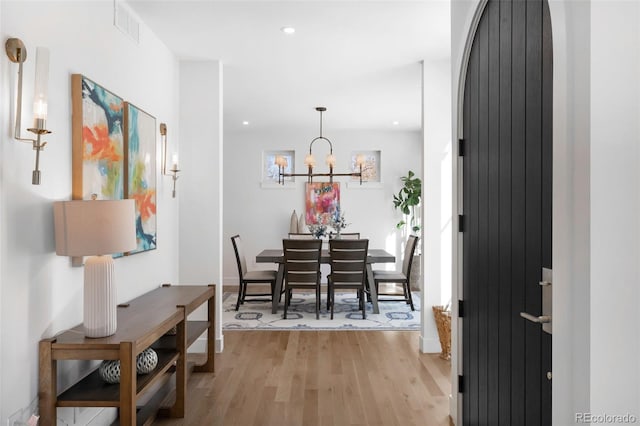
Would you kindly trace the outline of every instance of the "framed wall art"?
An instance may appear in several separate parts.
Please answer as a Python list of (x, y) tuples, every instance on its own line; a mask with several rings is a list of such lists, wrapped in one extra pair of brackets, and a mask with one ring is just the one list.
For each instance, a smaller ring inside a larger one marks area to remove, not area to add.
[(132, 254), (155, 249), (157, 233), (156, 208), (156, 121), (154, 117), (131, 103), (125, 102), (124, 116), (125, 130), (124, 137), (125, 155), (125, 198), (135, 199), (136, 228), (137, 248), (127, 254)]
[(78, 200), (87, 199), (115, 200), (124, 198), (124, 161), (123, 114), (124, 100), (81, 74), (73, 74), (72, 79), (72, 107), (73, 111), (72, 130), (72, 198)]
[(350, 169), (353, 174), (361, 171), (357, 165), (359, 156), (364, 160), (364, 164), (362, 168), (362, 185), (360, 185), (360, 179), (357, 177), (352, 177), (348, 183), (348, 187), (351, 189), (357, 188), (361, 189), (372, 188), (381, 188), (381, 150), (370, 150), (368, 151), (355, 151), (351, 152), (350, 165)]
[(284, 187), (295, 182), (295, 177), (284, 177), (284, 185), (278, 183), (279, 173), (278, 167), (275, 163), (276, 157), (281, 156), (286, 160), (286, 165), (284, 168), (284, 173), (292, 173), (295, 169), (295, 150), (263, 150), (262, 167), (262, 179), (261, 186), (264, 188)]
[[(363, 182), (381, 182), (381, 171), (380, 167), (381, 155), (381, 151), (377, 150), (372, 151), (355, 151), (351, 153), (350, 167), (352, 172), (358, 172), (359, 170), (357, 163), (358, 156), (362, 156), (364, 159), (364, 164), (362, 170), (362, 178)], [(358, 177), (352, 177), (351, 181), (359, 181)]]
[(305, 213), (305, 221), (307, 225), (320, 224), (328, 224), (333, 216), (340, 206), (340, 184), (336, 182), (332, 183), (326, 182), (316, 182), (310, 183), (306, 182), (305, 203), (306, 208)]

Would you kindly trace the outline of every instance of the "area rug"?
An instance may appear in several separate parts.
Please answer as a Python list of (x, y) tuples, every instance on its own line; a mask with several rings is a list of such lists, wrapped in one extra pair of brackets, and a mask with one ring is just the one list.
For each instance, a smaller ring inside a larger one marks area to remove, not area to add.
[(235, 312), (235, 306), (237, 299), (237, 293), (224, 293), (223, 300), (223, 330), (254, 330), (258, 329), (275, 330), (420, 330), (420, 293), (413, 291), (412, 295), (416, 311), (411, 311), (410, 306), (403, 301), (379, 302), (380, 314), (373, 314), (371, 304), (367, 303), (367, 312), (366, 319), (362, 320), (362, 313), (358, 308), (358, 300), (355, 293), (336, 293), (336, 302), (334, 308), (334, 319), (330, 320), (330, 313), (326, 308), (326, 293), (323, 292), (321, 304), (320, 319), (316, 319), (315, 312), (315, 293), (294, 293), (287, 315), (287, 319), (283, 319), (284, 295), (280, 308), (276, 314), (271, 313), (271, 302), (247, 301)]

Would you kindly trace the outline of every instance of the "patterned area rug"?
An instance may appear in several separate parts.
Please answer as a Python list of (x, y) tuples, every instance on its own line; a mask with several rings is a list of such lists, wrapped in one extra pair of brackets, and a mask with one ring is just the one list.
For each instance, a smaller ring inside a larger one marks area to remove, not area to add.
[(411, 311), (410, 306), (403, 301), (395, 302), (379, 302), (380, 314), (372, 314), (371, 309), (371, 304), (367, 303), (367, 312), (366, 319), (362, 320), (362, 314), (358, 307), (358, 301), (355, 292), (347, 293), (336, 293), (336, 303), (334, 307), (334, 319), (330, 320), (330, 313), (326, 308), (326, 292), (322, 293), (320, 319), (315, 318), (315, 293), (294, 293), (287, 315), (287, 319), (283, 319), (284, 294), (277, 314), (271, 314), (271, 302), (248, 301), (241, 305), (239, 311), (234, 311), (238, 294), (224, 293), (223, 300), (223, 330), (252, 330), (257, 329), (280, 330), (296, 329), (321, 330), (420, 330), (420, 292), (413, 291), (412, 295), (416, 311)]

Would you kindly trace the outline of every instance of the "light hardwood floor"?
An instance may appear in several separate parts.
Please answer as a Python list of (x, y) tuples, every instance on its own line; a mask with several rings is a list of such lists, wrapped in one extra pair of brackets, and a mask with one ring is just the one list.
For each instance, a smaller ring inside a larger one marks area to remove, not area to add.
[(326, 425), (343, 426), (356, 425), (407, 426), (411, 425), (430, 426), (449, 425), (448, 406), (450, 363), (441, 359), (435, 354), (421, 354), (418, 349), (419, 333), (395, 331), (226, 331), (224, 352), (216, 355), (216, 374), (194, 373), (189, 380), (187, 394), (187, 411), (184, 419), (156, 419), (155, 425), (230, 425), (246, 426), (257, 425), (302, 426)]

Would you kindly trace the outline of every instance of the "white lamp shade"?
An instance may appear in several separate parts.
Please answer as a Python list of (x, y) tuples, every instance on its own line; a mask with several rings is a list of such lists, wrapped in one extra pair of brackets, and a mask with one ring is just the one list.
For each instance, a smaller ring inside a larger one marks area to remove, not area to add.
[(124, 200), (80, 200), (53, 202), (56, 248), (56, 254), (64, 256), (80, 256), (103, 255), (129, 251), (137, 248), (135, 224), (135, 201), (131, 199)]

